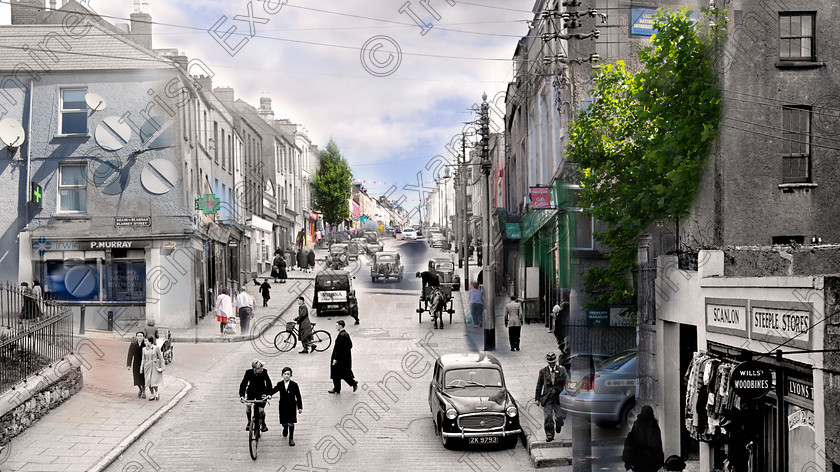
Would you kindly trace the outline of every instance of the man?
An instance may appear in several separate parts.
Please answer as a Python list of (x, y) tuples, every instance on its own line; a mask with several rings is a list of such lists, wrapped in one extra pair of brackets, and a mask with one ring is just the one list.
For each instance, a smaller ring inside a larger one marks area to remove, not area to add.
[(358, 383), (354, 378), (352, 370), (352, 356), (351, 352), (352, 346), (352, 342), (349, 335), (345, 330), (345, 322), (339, 319), (336, 323), (336, 327), (339, 332), (336, 338), (333, 352), (331, 358), (331, 378), (335, 387), (327, 392), (333, 394), (340, 394), (341, 388), (341, 380), (343, 380), (353, 387), (354, 393), (357, 389)]
[[(312, 324), (309, 318), (309, 314), (305, 299), (302, 296), (298, 298), (299, 304), (299, 316), (293, 320), (299, 324), (299, 338), (302, 343), (302, 351), (298, 352), (307, 355), (310, 351), (313, 329)], [(311, 351), (314, 352), (314, 347)]]
[(240, 319), (240, 324), (241, 332), (243, 335), (248, 332), (251, 318), (253, 315), (253, 308), (255, 304), (255, 300), (247, 291), (244, 285), (240, 288), (240, 292), (235, 299), (235, 306)]
[(141, 365), (143, 357), (143, 349), (145, 346), (145, 333), (142, 331), (138, 331), (135, 336), (135, 341), (132, 341), (128, 349), (127, 364), (127, 369), (132, 369), (133, 373), (134, 385), (138, 387), (138, 397), (145, 399), (146, 398), (145, 389), (145, 377), (141, 369)]
[[(252, 400), (259, 400), (266, 396), (270, 396), (273, 392), (273, 386), (271, 381), (262, 361), (255, 359), (252, 363), (252, 369), (248, 369), (245, 373), (240, 385), (239, 390), (240, 401), (244, 403), (245, 399)], [(246, 430), (250, 430), (252, 410), (252, 405), (257, 406), (257, 413), (260, 415), (261, 431), (264, 432), (268, 431), (265, 421), (265, 414), (264, 412), (265, 402), (260, 403), (246, 404), (246, 411), (247, 421)]]
[(505, 326), (508, 327), (509, 333), (509, 340), (511, 348), (511, 351), (519, 351), (520, 338), (522, 322), (521, 306), (515, 295), (511, 295), (511, 301), (505, 306)]
[(565, 413), (560, 406), (560, 394), (564, 388), (568, 374), (565, 368), (557, 364), (557, 355), (553, 352), (546, 355), (547, 366), (540, 370), (537, 383), (535, 395), (535, 401), (543, 406), (544, 414), (544, 427), (546, 435), (546, 443), (554, 440), (555, 431), (559, 434), (564, 423)]

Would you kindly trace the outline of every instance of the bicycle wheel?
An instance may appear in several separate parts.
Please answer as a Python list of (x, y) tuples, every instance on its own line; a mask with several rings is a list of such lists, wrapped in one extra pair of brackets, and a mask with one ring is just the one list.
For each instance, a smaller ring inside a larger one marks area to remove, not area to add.
[(258, 456), (258, 445), (260, 433), (260, 428), (259, 413), (255, 411), (254, 414), (254, 418), (252, 419), (251, 428), (249, 432), (249, 448), (250, 456), (252, 460), (256, 460)]
[(276, 335), (274, 339), (274, 344), (277, 349), (282, 352), (287, 352), (292, 350), (296, 346), (297, 342), (297, 338), (292, 332), (284, 331)]
[(330, 347), (332, 342), (332, 338), (330, 333), (324, 330), (317, 330), (313, 332), (311, 343), (312, 347), (315, 351), (322, 352), (326, 350)]

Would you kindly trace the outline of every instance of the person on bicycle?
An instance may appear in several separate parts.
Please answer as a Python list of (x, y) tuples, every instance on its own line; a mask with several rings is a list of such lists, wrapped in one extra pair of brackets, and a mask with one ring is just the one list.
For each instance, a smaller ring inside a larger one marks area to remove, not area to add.
[(302, 350), (298, 353), (303, 353), (305, 354), (315, 350), (314, 349), (310, 349), (313, 332), (312, 324), (309, 318), (308, 307), (307, 309), (305, 298), (302, 296), (298, 298), (299, 304), (299, 315), (293, 320), (299, 324), (299, 337), (303, 345)]
[[(252, 369), (248, 369), (245, 373), (239, 388), (240, 401), (244, 403), (245, 400), (260, 400), (271, 395), (273, 390), (273, 385), (267, 371), (264, 367), (264, 363), (256, 358), (252, 363)], [(260, 416), (261, 428), (262, 433), (268, 431), (265, 421), (265, 411), (264, 413), (265, 401), (258, 403), (254, 403)], [(252, 410), (252, 404), (248, 403), (246, 406), (247, 425), (245, 430), (250, 430)]]

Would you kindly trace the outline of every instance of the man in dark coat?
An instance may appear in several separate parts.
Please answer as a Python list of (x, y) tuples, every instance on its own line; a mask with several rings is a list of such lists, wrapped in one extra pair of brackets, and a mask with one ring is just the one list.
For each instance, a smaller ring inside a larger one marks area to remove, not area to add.
[(279, 275), (280, 283), (286, 283), (287, 275), (287, 265), (286, 258), (281, 254), (279, 258)]
[(311, 340), (313, 332), (312, 324), (309, 318), (309, 314), (305, 299), (302, 296), (298, 298), (299, 304), (299, 316), (293, 320), (299, 324), (299, 338), (303, 344), (301, 353), (306, 354), (310, 352)]
[(135, 340), (131, 342), (128, 350), (127, 361), (127, 368), (132, 369), (133, 373), (134, 385), (138, 387), (138, 397), (146, 398), (145, 389), (145, 376), (141, 370), (141, 366), (143, 355), (143, 349), (145, 346), (145, 333), (139, 330), (136, 334)]
[(341, 390), (341, 380), (345, 381), (352, 387), (354, 392), (357, 390), (358, 383), (354, 378), (352, 370), (352, 356), (351, 352), (352, 346), (352, 342), (349, 335), (345, 330), (345, 321), (339, 320), (335, 323), (339, 333), (336, 337), (334, 348), (331, 358), (331, 378), (335, 387), (327, 393), (332, 393), (339, 394)]
[(265, 278), (263, 282), (260, 286), (260, 292), (263, 299), (263, 307), (267, 307), (270, 299), (270, 294), (271, 286)]
[(270, 276), (274, 278), (274, 282), (278, 284), (278, 279), (280, 276), (280, 268), (281, 262), (284, 258), (280, 250), (278, 248), (274, 254), (274, 258), (272, 264)]
[(308, 263), (307, 257), (307, 253), (304, 249), (300, 249), (297, 254), (297, 264), (299, 268), (303, 271), (305, 271), (307, 267)]
[[(252, 368), (246, 371), (240, 384), (239, 391), (240, 401), (244, 403), (244, 400), (258, 400), (271, 395), (273, 390), (272, 383), (262, 361), (255, 359), (252, 363)], [(250, 430), (252, 409), (252, 405), (256, 405), (260, 417), (261, 431), (266, 432), (268, 429), (265, 423), (265, 416), (264, 412), (265, 402), (251, 403), (246, 404), (246, 411), (247, 421), (246, 430)]]
[(565, 413), (560, 406), (560, 393), (563, 391), (568, 374), (564, 366), (556, 364), (558, 360), (556, 354), (552, 352), (546, 356), (547, 366), (540, 370), (535, 395), (535, 401), (544, 407), (544, 427), (546, 435), (546, 442), (551, 442), (554, 438), (555, 432), (560, 433), (562, 427), (565, 419)]
[(645, 405), (641, 410), (625, 441), (624, 450), (622, 456), (626, 469), (638, 472), (655, 472), (661, 469), (664, 462), (664, 455), (660, 429), (651, 406)]
[(294, 439), (295, 424), (297, 421), (297, 414), (302, 412), (302, 399), (298, 383), (291, 381), (292, 371), (291, 367), (284, 367), (282, 371), (283, 381), (277, 383), (273, 390), (273, 393), (279, 393), (279, 414), (280, 422), (283, 426), (283, 437), (289, 436), (289, 446), (295, 446)]
[(307, 257), (308, 268), (310, 272), (315, 266), (316, 260), (316, 258), (315, 254), (313, 250), (309, 250)]

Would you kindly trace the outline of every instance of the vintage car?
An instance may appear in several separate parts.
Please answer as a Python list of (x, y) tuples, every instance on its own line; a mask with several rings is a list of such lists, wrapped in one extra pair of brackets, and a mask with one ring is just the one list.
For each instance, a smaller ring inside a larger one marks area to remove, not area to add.
[(443, 248), (446, 244), (446, 240), (442, 233), (438, 231), (431, 231), (428, 236), (427, 241), (430, 247), (434, 248), (435, 247), (439, 247)]
[(372, 231), (364, 231), (364, 237), (367, 241), (367, 252), (371, 255), (384, 250), (384, 246), (380, 240), (378, 232)]
[[(606, 359), (601, 359), (586, 368), (574, 369), (574, 365), (560, 398), (561, 407), (570, 413), (588, 416), (598, 425), (608, 427), (619, 425), (623, 428), (629, 428), (635, 420), (635, 399), (637, 376), (637, 349), (631, 349), (617, 354)], [(589, 371), (594, 367), (594, 373)]]
[(327, 267), (336, 270), (346, 267), (349, 263), (349, 249), (347, 244), (341, 243), (337, 243), (330, 246), (326, 262)]
[(374, 283), (381, 279), (386, 281), (390, 278), (395, 278), (400, 282), (403, 277), (403, 267), (400, 262), (400, 255), (396, 252), (377, 252), (372, 256), (373, 258), (370, 271), (371, 275), (371, 281)]
[(437, 272), (441, 285), (450, 285), (454, 291), (459, 291), (461, 285), (459, 276), (455, 273), (455, 267), (453, 262), (451, 259), (444, 257), (430, 259), (427, 270)]
[(319, 316), (324, 313), (329, 312), (344, 312), (354, 317), (358, 317), (358, 302), (352, 283), (353, 277), (345, 271), (339, 271), (327, 270), (316, 274), (314, 288), (314, 294), (312, 306), (315, 311), (315, 316)]
[[(353, 237), (348, 244), (350, 251), (350, 259), (354, 260), (358, 259), (359, 255), (367, 253), (367, 240), (362, 237)], [(355, 251), (355, 259), (354, 258), (354, 249)]]
[(514, 447), (522, 433), (518, 405), (507, 389), (501, 364), (494, 356), (480, 353), (467, 353), (465, 354), (446, 354), (439, 357), (435, 363), (432, 380), (430, 384), (428, 398), (436, 433), (445, 448), (449, 448), (455, 440), (464, 441), (467, 445), (480, 444), (502, 444), (508, 447)]

